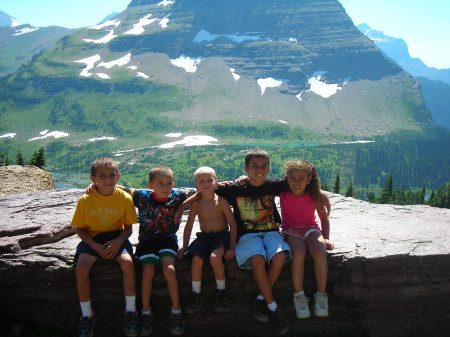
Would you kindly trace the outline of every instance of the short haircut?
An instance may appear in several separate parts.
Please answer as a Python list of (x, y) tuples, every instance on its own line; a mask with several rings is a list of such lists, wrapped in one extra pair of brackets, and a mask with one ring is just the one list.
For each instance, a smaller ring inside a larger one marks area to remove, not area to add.
[(168, 167), (167, 166), (160, 165), (153, 167), (149, 172), (149, 182), (153, 182), (156, 177), (159, 176), (168, 176), (172, 178), (174, 177), (173, 171)]
[(102, 167), (106, 167), (115, 169), (117, 173), (119, 173), (118, 164), (116, 161), (110, 158), (106, 157), (102, 157), (93, 161), (91, 165), (91, 176), (95, 177), (97, 172), (98, 168)]
[(194, 173), (194, 182), (197, 183), (197, 179), (200, 174), (211, 174), (216, 181), (217, 181), (217, 178), (215, 170), (210, 167), (199, 167)]
[(254, 158), (263, 158), (267, 159), (267, 163), (270, 164), (269, 156), (267, 152), (259, 148), (255, 148), (257, 149), (253, 149), (248, 152), (247, 153), (245, 157), (245, 166), (248, 167), (250, 163), (250, 161)]

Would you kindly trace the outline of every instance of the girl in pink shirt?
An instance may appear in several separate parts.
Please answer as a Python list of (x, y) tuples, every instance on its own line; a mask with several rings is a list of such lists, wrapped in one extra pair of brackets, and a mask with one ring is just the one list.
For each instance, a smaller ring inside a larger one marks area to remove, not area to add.
[[(329, 222), (328, 217), (330, 209), (329, 197), (320, 189), (320, 180), (315, 166), (303, 160), (294, 160), (286, 163), (286, 173), (289, 189), (280, 193), (281, 214), (282, 218), (281, 233), (290, 247), (292, 256), (291, 269), (292, 278), (295, 291), (293, 297), (297, 318), (309, 318), (310, 314), (308, 303), (309, 299), (305, 296), (303, 287), (304, 271), (304, 262), (307, 249), (313, 258), (317, 289), (315, 299), (314, 312), (317, 317), (328, 317), (328, 298), (326, 293), (327, 275), (328, 271), (326, 249), (333, 249), (333, 245), (329, 240)], [(320, 224), (317, 216), (320, 218)]]

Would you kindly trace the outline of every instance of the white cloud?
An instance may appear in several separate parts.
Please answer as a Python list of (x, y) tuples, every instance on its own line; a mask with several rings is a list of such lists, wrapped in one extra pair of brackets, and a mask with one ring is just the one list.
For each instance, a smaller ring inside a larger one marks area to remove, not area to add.
[(187, 72), (195, 73), (202, 59), (201, 57), (195, 58), (191, 58), (184, 55), (181, 55), (179, 58), (175, 59), (171, 59), (171, 63), (174, 65), (178, 67), (184, 68)]
[(36, 137), (28, 140), (31, 141), (48, 138), (52, 137), (56, 138), (55, 139), (69, 136), (70, 134), (64, 132), (58, 131), (52, 131), (54, 132), (47, 133), (44, 135), (40, 137)]
[(27, 27), (17, 30), (17, 33), (13, 34), (13, 36), (17, 36), (25, 34), (30, 33), (39, 29), (40, 28), (36, 28)]
[(270, 77), (268, 78), (264, 78), (266, 79), (261, 78), (257, 80), (258, 85), (261, 87), (261, 95), (263, 95), (267, 87), (280, 87), (283, 82), (284, 81), (274, 79)]
[(131, 61), (131, 53), (129, 53), (124, 56), (118, 59), (108, 62), (102, 62), (96, 67), (104, 67), (108, 69), (109, 69), (115, 66), (121, 66), (125, 65)]
[(101, 38), (96, 40), (90, 39), (83, 39), (85, 42), (99, 44), (103, 43), (103, 44), (107, 43), (112, 40), (116, 37), (118, 36), (116, 35), (114, 35), (114, 30), (109, 30), (109, 33), (105, 36)]
[(74, 62), (79, 63), (85, 63), (87, 66), (83, 69), (79, 75), (81, 76), (88, 77), (94, 74), (92, 73), (90, 73), (89, 70), (93, 69), (96, 62), (100, 61), (101, 59), (100, 55), (96, 55), (83, 59), (74, 61)]
[(1, 135), (0, 138), (9, 138), (11, 139), (15, 137), (16, 135), (16, 133), (6, 133), (8, 134)]

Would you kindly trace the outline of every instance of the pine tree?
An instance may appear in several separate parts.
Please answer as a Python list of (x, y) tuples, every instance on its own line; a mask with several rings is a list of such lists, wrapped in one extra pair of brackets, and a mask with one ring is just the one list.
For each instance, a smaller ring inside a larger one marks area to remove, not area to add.
[(392, 173), (386, 178), (384, 187), (383, 188), (379, 199), (379, 203), (384, 204), (388, 203), (392, 201), (393, 191), (393, 180)]
[(340, 177), (339, 173), (337, 173), (335, 182), (333, 192), (339, 194), (340, 192)]
[(24, 166), (24, 162), (23, 157), (20, 150), (18, 150), (16, 157), (16, 162), (15, 160), (16, 165)]
[(345, 197), (353, 197), (353, 184), (351, 181), (350, 184), (347, 188), (345, 193)]
[(33, 165), (39, 168), (43, 168), (41, 167), (45, 166), (45, 150), (42, 146), (38, 151), (38, 152), (35, 151), (30, 161), (30, 165)]
[(323, 182), (325, 183), (322, 185), (322, 190), (326, 191), (330, 191), (329, 190), (327, 182)]

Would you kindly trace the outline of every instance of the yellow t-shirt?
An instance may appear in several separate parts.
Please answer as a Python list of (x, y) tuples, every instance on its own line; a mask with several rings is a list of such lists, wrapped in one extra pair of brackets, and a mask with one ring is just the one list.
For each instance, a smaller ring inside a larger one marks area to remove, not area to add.
[(116, 188), (115, 192), (109, 196), (102, 196), (95, 189), (92, 193), (83, 195), (79, 200), (71, 223), (73, 227), (86, 228), (91, 237), (95, 236), (103, 232), (115, 231), (119, 229), (123, 230), (125, 225), (131, 225), (138, 222), (134, 205), (132, 198), (128, 193)]

